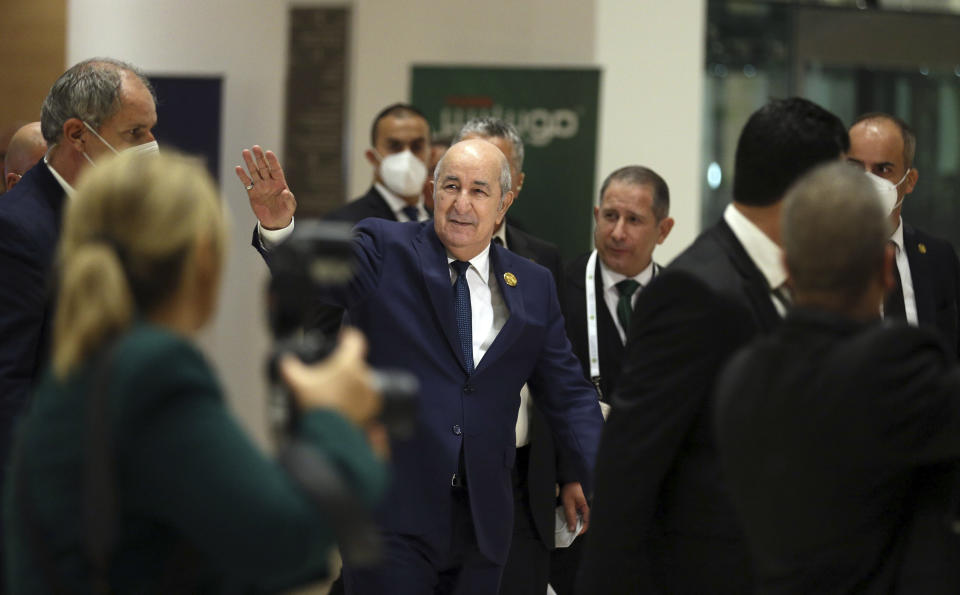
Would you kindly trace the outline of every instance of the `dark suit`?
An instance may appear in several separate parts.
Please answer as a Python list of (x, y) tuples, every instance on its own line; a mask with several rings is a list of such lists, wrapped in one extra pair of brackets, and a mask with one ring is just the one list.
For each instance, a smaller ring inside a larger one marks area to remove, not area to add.
[[(602, 401), (609, 402), (621, 373), (624, 346), (615, 322), (605, 302), (599, 256), (595, 265), (594, 278), (597, 314), (598, 354), (600, 369), (600, 391)], [(580, 361), (585, 379), (590, 380), (590, 369), (585, 288), (585, 273), (590, 254), (587, 253), (571, 261), (565, 269), (565, 286), (567, 290), (564, 296), (563, 307), (567, 332), (575, 353)], [(580, 537), (568, 548), (555, 550), (551, 562), (551, 578), (550, 583), (559, 595), (572, 594), (584, 543), (590, 539), (592, 531)], [(654, 265), (656, 271), (660, 267)]]
[(747, 551), (721, 476), (714, 442), (711, 400), (716, 374), (732, 353), (755, 335), (773, 329), (780, 321), (766, 281), (724, 220), (705, 231), (637, 298), (624, 361), (598, 456), (595, 493), (590, 528), (577, 585), (580, 593), (639, 593), (661, 591), (672, 593), (746, 593), (752, 584)]
[(367, 218), (376, 218), (397, 221), (395, 214), (381, 194), (377, 190), (372, 184), (366, 194), (359, 198), (349, 202), (328, 214), (322, 219), (332, 221), (343, 221), (351, 223), (356, 223)]
[(65, 193), (42, 160), (24, 175), (20, 182), (0, 199), (0, 275), (4, 279), (0, 286), (0, 425), (0, 438), (3, 442), (4, 460), (13, 419), (20, 411), (34, 383), (46, 362), (49, 349), (49, 331), (52, 320), (50, 271), (59, 237)]
[(0, 198), (0, 293), (0, 467), (0, 490), (3, 484), (3, 472), (9, 460), (9, 450), (15, 421), (23, 409), (32, 388), (48, 358), (52, 313), (50, 272), (59, 236), (65, 192), (42, 161), (26, 172), (16, 186)]
[[(406, 540), (412, 549), (424, 544), (433, 550), (446, 546), (431, 542), (433, 529), (444, 526), (455, 513), (450, 480), (458, 468), (461, 449), (476, 543), (482, 555), (499, 567), (506, 559), (513, 526), (513, 489), (510, 472), (516, 453), (514, 432), (521, 386), (525, 381), (539, 398), (536, 402), (556, 436), (575, 459), (576, 477), (563, 478), (588, 483), (603, 422), (593, 388), (583, 380), (567, 340), (554, 284), (547, 270), (498, 246), (490, 246), (490, 267), (510, 316), (472, 375), (467, 375), (460, 351), (446, 250), (435, 233), (433, 222), (398, 224), (369, 218), (356, 227), (355, 255), (359, 266), (348, 290), (326, 296), (330, 302), (347, 308), (350, 318), (369, 338), (369, 362), (374, 365), (412, 370), (420, 380), (420, 422), (414, 439), (390, 445), (395, 480), (386, 499), (390, 506), (378, 516), (382, 527), (393, 540)], [(389, 568), (356, 579), (394, 591), (413, 588), (410, 584), (378, 582), (391, 574)], [(518, 282), (512, 287), (503, 282), (505, 272), (513, 273)], [(347, 570), (347, 587), (354, 580)]]
[[(323, 219), (330, 221), (339, 221), (355, 224), (364, 219), (373, 217), (393, 221), (397, 221), (396, 215), (383, 197), (372, 184), (366, 194), (327, 214)], [(317, 329), (329, 336), (335, 336), (339, 331), (343, 317), (343, 309), (336, 307), (319, 305), (312, 316), (312, 320), (307, 325), (307, 329)]]
[[(515, 500), (514, 529), (510, 550), (503, 572), (500, 591), (501, 595), (523, 595), (535, 592), (539, 595), (545, 593), (548, 580), (550, 552), (553, 548), (556, 471), (555, 452), (549, 427), (542, 413), (534, 407), (529, 418), (529, 445), (518, 450), (514, 473)], [(510, 251), (545, 267), (550, 271), (561, 296), (563, 279), (560, 253), (556, 246), (507, 224), (505, 232), (507, 246)]]
[[(948, 534), (943, 501), (936, 518), (939, 537), (934, 548), (914, 541), (912, 530), (918, 500), (923, 503), (939, 471), (931, 466), (960, 459), (960, 372), (954, 356), (930, 330), (911, 328), (901, 323), (865, 324), (825, 312), (799, 309), (792, 312), (779, 330), (747, 347), (732, 360), (718, 383), (716, 410), (717, 437), (724, 473), (751, 549), (760, 593), (960, 593), (960, 537)], [(950, 491), (949, 481), (939, 491)]]
[(929, 235), (903, 222), (903, 237), (915, 295), (918, 317), (920, 325), (936, 329), (953, 349), (955, 354), (960, 354), (960, 263), (953, 247), (946, 241)]

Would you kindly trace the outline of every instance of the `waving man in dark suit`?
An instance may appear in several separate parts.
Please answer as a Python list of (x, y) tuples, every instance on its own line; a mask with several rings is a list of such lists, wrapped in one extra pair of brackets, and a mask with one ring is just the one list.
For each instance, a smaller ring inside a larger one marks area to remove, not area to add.
[[(512, 199), (509, 163), (497, 147), (481, 139), (455, 144), (440, 162), (435, 175), (435, 221), (419, 223), (365, 220), (356, 227), (355, 255), (358, 262), (355, 278), (345, 292), (319, 297), (346, 308), (352, 321), (369, 337), (371, 365), (406, 368), (417, 375), (421, 384), (421, 419), (415, 439), (391, 444), (395, 477), (380, 519), (386, 543), (383, 562), (372, 570), (344, 566), (347, 593), (496, 593), (513, 526), (512, 468), (516, 452), (514, 430), (522, 385), (526, 382), (543, 398), (537, 402), (561, 445), (571, 453), (575, 476), (562, 479), (588, 483), (603, 422), (593, 387), (584, 380), (566, 337), (554, 284), (548, 270), (490, 242), (495, 225), (504, 217)], [(274, 155), (246, 152), (247, 170), (238, 172), (254, 204), (292, 217), (292, 199)]]

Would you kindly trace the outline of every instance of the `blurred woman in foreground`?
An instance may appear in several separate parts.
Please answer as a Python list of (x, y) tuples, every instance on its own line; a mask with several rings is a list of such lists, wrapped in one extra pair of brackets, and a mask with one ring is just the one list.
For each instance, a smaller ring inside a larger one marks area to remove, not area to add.
[[(199, 164), (183, 156), (140, 156), (124, 154), (91, 170), (78, 188), (65, 215), (52, 364), (20, 424), (5, 501), (8, 591), (17, 594), (39, 592), (230, 592), (271, 589), (323, 573), (333, 539), (329, 520), (337, 511), (319, 510), (278, 465), (265, 457), (231, 415), (212, 369), (189, 339), (215, 312), (225, 242), (225, 222), (221, 203), (208, 175)], [(372, 453), (360, 429), (379, 409), (379, 397), (370, 387), (362, 337), (355, 333), (343, 335), (340, 348), (326, 361), (311, 367), (285, 360), (283, 373), (304, 413), (299, 436), (325, 455), (361, 500), (371, 507), (384, 491), (386, 479), (383, 465)]]

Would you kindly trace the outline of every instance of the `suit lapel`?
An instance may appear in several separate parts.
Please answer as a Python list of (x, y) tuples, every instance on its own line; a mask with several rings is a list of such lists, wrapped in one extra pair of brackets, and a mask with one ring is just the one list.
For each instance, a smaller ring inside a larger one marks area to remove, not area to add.
[(418, 255), (420, 267), (426, 291), (431, 303), (439, 325), (457, 361), (466, 372), (465, 364), (461, 353), (454, 307), (453, 292), (445, 249), (436, 234), (432, 224), (424, 226), (414, 243)]
[(918, 248), (919, 242), (914, 228), (904, 223), (903, 236), (904, 246), (907, 256), (919, 322), (935, 324), (936, 320), (936, 307), (933, 289), (930, 285), (931, 274), (926, 253), (920, 253)]
[(753, 262), (727, 223), (722, 218), (715, 228), (717, 232), (716, 237), (743, 279), (743, 288), (747, 299), (750, 303), (762, 330), (767, 331), (772, 330), (782, 321), (772, 301), (771, 292), (765, 277)]
[(484, 355), (476, 369), (475, 374), (484, 370), (494, 363), (499, 357), (505, 353), (517, 338), (525, 325), (526, 316), (523, 300), (524, 280), (518, 278), (515, 286), (508, 286), (504, 279), (504, 274), (510, 271), (511, 262), (515, 257), (506, 249), (492, 243), (490, 252), (491, 274), (495, 276), (500, 292), (509, 313), (507, 320), (490, 347)]
[(386, 200), (373, 185), (367, 196), (371, 196), (370, 205), (370, 211), (369, 216), (376, 217), (388, 220), (397, 221), (396, 215), (390, 207)]

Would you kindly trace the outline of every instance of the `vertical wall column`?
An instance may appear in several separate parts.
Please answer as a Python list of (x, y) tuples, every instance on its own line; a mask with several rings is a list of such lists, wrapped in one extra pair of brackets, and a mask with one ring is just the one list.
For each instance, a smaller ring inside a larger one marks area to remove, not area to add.
[(600, 106), (600, 129), (597, 188), (609, 172), (623, 165), (640, 164), (654, 169), (667, 181), (671, 195), (671, 214), (677, 221), (670, 237), (654, 256), (659, 262), (666, 263), (687, 246), (699, 232), (701, 179), (701, 152), (706, 8), (705, 0), (686, 0), (679, 2), (631, 2), (620, 0), (597, 0), (595, 60), (603, 69)]

